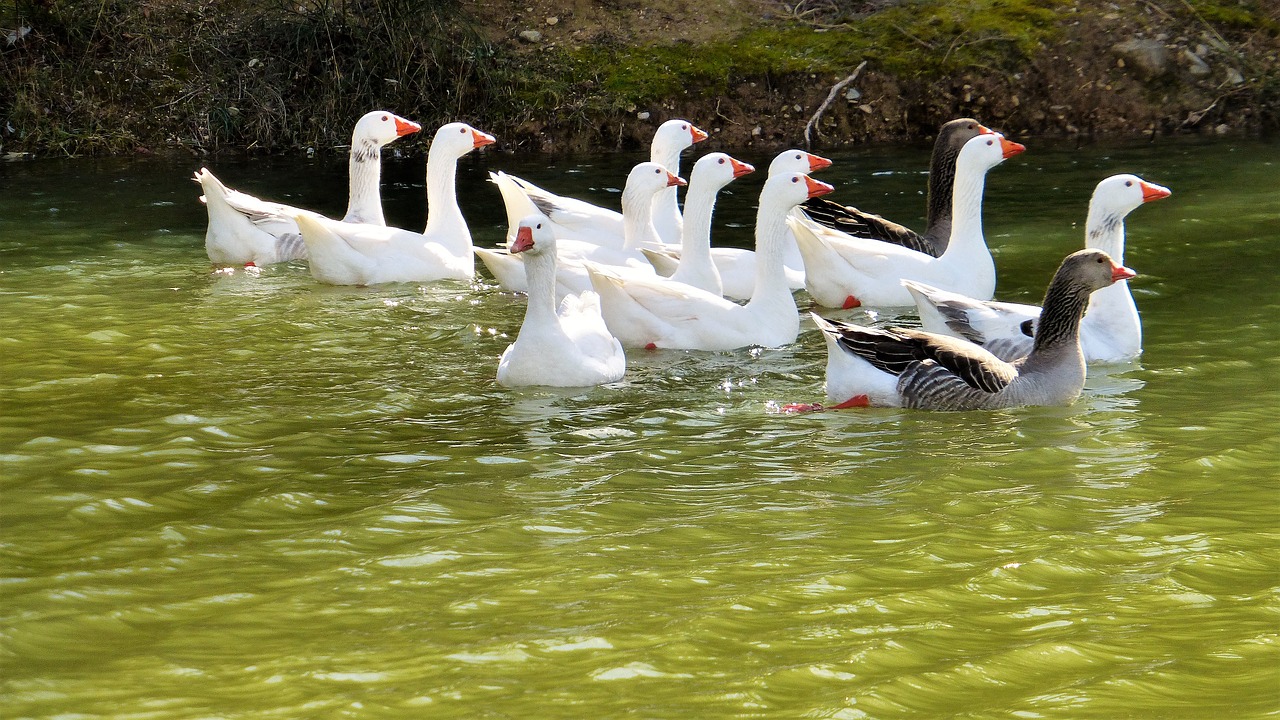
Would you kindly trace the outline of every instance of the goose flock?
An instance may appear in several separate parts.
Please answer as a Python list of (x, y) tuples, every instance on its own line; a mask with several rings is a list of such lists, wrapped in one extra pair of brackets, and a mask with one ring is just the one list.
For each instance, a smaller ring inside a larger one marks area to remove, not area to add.
[[(339, 286), (473, 278), (477, 257), (502, 289), (528, 295), (520, 332), (498, 361), (496, 381), (503, 386), (587, 387), (619, 381), (626, 373), (625, 348), (727, 351), (751, 346), (778, 347), (798, 341), (802, 317), (793, 292), (803, 287), (818, 306), (847, 309), (862, 306), (915, 306), (922, 328), (864, 327), (810, 313), (827, 346), (826, 409), (820, 403), (788, 405), (787, 412), (874, 406), (956, 410), (1071, 404), (1083, 390), (1087, 364), (1125, 362), (1141, 354), (1141, 323), (1127, 281), (1136, 274), (1123, 265), (1124, 219), (1135, 207), (1170, 195), (1170, 190), (1126, 173), (1099, 181), (1088, 208), (1085, 248), (1063, 259), (1039, 306), (994, 301), (997, 271), (982, 231), (982, 201), (987, 172), (1027, 148), (968, 117), (943, 124), (935, 141), (928, 178), (926, 227), (920, 231), (825, 197), (836, 188), (810, 176), (832, 162), (796, 148), (777, 154), (767, 171), (757, 208), (754, 250), (713, 246), (711, 222), (719, 190), (756, 169), (720, 151), (697, 160), (687, 182), (680, 175), (681, 154), (708, 135), (687, 120), (668, 120), (654, 132), (650, 160), (635, 165), (626, 178), (619, 212), (545, 189), (502, 171), (489, 173), (503, 200), (509, 228), (505, 248), (476, 248), (454, 191), (457, 160), (495, 142), (495, 137), (458, 121), (437, 129), (427, 154), (427, 223), (422, 232), (390, 227), (384, 220), (379, 189), (381, 147), (422, 127), (387, 111), (373, 111), (356, 122), (350, 147), (348, 212), (340, 221), (229, 189), (205, 167), (195, 174), (208, 215), (205, 251), (216, 266), (252, 266), (306, 259), (315, 281)], [(687, 185), (682, 212), (676, 190)]]

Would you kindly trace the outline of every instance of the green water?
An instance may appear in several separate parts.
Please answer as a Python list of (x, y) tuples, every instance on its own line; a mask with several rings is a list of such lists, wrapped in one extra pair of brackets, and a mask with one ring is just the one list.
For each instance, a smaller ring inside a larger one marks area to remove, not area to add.
[[(728, 353), (630, 352), (627, 378), (613, 386), (575, 391), (503, 390), (493, 382), (498, 355), (518, 330), (524, 302), (488, 281), (337, 289), (315, 285), (302, 263), (213, 275), (203, 251), (204, 218), (190, 174), (201, 162), (53, 160), (0, 166), (0, 563), (2, 718), (1060, 718), (1260, 718), (1280, 715), (1280, 146), (1250, 141), (1070, 147), (1028, 139), (1029, 151), (991, 172), (985, 220), (1005, 299), (1035, 301), (1061, 257), (1081, 246), (1086, 200), (1098, 179), (1132, 171), (1175, 192), (1129, 217), (1127, 262), (1144, 322), (1146, 352), (1137, 364), (1092, 369), (1084, 396), (1073, 407), (942, 414), (879, 409), (791, 416), (769, 412), (778, 403), (821, 400), (826, 349), (809, 322), (793, 347)], [(479, 243), (497, 243), (505, 221), (489, 167), (613, 203), (631, 155), (549, 161), (489, 153), (460, 164), (461, 203)], [(832, 197), (919, 224), (927, 147), (836, 153)], [(205, 162), (231, 185), (340, 215), (346, 202), (342, 163), (274, 160)], [(392, 223), (421, 226), (421, 162), (387, 162), (386, 214)], [(757, 175), (720, 198), (716, 237), (739, 245), (749, 240)], [(858, 309), (832, 316), (881, 322)], [(739, 154), (764, 169), (766, 154)]]

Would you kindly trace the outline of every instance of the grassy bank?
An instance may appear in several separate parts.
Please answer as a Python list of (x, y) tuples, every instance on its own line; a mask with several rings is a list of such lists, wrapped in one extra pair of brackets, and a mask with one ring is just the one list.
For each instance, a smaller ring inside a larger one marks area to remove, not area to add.
[[(353, 119), (372, 107), (388, 108), (431, 126), (460, 118), (497, 134), (507, 147), (534, 149), (628, 147), (645, 143), (657, 121), (679, 114), (715, 131), (719, 145), (795, 144), (831, 85), (865, 59), (868, 70), (823, 116), (820, 139), (826, 145), (865, 140), (925, 136), (949, 117), (970, 113), (1011, 132), (1128, 134), (1211, 129), (1259, 133), (1280, 124), (1280, 21), (1257, 0), (1196, 0), (1075, 3), (1064, 0), (880, 0), (876, 2), (736, 0), (709, 9), (681, 0), (558, 3), (448, 0), (22, 0), (0, 4), (0, 130), (3, 152), (46, 154), (321, 150), (346, 144)], [(1162, 45), (1166, 64), (1156, 72), (1129, 61), (1114, 46), (1133, 37)]]

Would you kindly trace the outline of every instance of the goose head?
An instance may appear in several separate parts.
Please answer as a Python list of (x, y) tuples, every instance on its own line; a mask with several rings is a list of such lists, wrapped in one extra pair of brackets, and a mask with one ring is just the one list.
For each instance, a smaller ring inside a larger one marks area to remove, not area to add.
[(769, 166), (768, 175), (771, 177), (777, 174), (794, 173), (809, 173), (832, 166), (832, 161), (826, 158), (815, 155), (799, 149), (790, 149), (784, 151), (776, 156)]
[(978, 134), (965, 142), (957, 159), (957, 167), (967, 166), (980, 168), (984, 172), (997, 165), (1006, 159), (1025, 151), (1025, 146), (1009, 140), (999, 133)]
[(705, 184), (713, 188), (718, 189), (723, 187), (733, 180), (747, 174), (754, 172), (754, 167), (749, 164), (737, 160), (722, 152), (716, 152), (704, 156), (696, 162), (690, 174), (690, 180), (699, 185)]
[(672, 153), (676, 154), (709, 137), (706, 133), (686, 120), (678, 119), (673, 119), (665, 122), (656, 130), (652, 143), (654, 157), (663, 156)]
[(959, 118), (943, 124), (939, 130), (937, 144), (941, 147), (949, 148), (953, 153), (958, 151), (971, 139), (980, 135), (989, 135), (997, 133), (971, 118)]
[(431, 151), (447, 151), (451, 157), (460, 157), (473, 150), (495, 143), (496, 139), (491, 135), (478, 130), (463, 122), (456, 122), (443, 125), (437, 131), (432, 142)]
[(762, 204), (764, 198), (769, 198), (771, 202), (779, 202), (789, 208), (811, 198), (826, 194), (835, 190), (832, 185), (814, 179), (803, 173), (795, 172), (775, 175), (767, 180), (762, 191)]
[(556, 249), (556, 242), (548, 219), (542, 213), (533, 213), (521, 219), (517, 226), (515, 235), (508, 248), (510, 254), (525, 253), (534, 256), (541, 256), (549, 253), (554, 256)]
[(636, 165), (629, 173), (623, 192), (624, 197), (653, 195), (667, 187), (686, 186), (687, 182), (683, 179), (669, 172), (660, 164), (653, 162), (644, 162)]
[(1146, 181), (1135, 175), (1129, 174), (1119, 174), (1106, 178), (1097, 184), (1091, 200), (1091, 214), (1098, 212), (1117, 219), (1121, 219), (1134, 209), (1145, 203), (1168, 197), (1172, 194), (1169, 189)]
[(1136, 276), (1136, 272), (1115, 262), (1110, 255), (1101, 250), (1089, 248), (1070, 254), (1062, 263), (1055, 276), (1055, 280), (1063, 278), (1073, 287), (1087, 294), (1122, 280), (1127, 280)]
[(418, 132), (422, 129), (420, 125), (386, 111), (374, 111), (364, 114), (356, 124), (353, 133), (353, 145), (368, 143), (381, 147), (403, 136)]

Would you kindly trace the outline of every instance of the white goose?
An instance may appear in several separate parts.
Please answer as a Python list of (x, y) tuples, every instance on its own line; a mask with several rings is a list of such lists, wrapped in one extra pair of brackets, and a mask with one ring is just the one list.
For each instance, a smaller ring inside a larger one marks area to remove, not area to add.
[(852, 237), (799, 216), (789, 219), (805, 263), (805, 288), (821, 306), (850, 308), (861, 305), (884, 306), (903, 306), (912, 304), (911, 294), (901, 284), (902, 279), (916, 280), (981, 299), (991, 299), (995, 286), (994, 263), (982, 233), (982, 198), (987, 171), (1004, 160), (1024, 151), (1025, 147), (998, 134), (982, 134), (967, 141), (957, 157), (951, 235), (946, 251), (938, 257), (874, 239)]
[(497, 372), (497, 383), (507, 387), (537, 385), (568, 387), (587, 387), (620, 380), (625, 375), (625, 356), (619, 341), (610, 334), (601, 316), (599, 298), (592, 292), (565, 296), (557, 313), (555, 296), (556, 276), (556, 241), (545, 216), (538, 214), (520, 220), (509, 252), (525, 257), (524, 265), (530, 284), (525, 317), (516, 339), (501, 355)]
[[(491, 173), (490, 180), (496, 184), (501, 192), (508, 219), (509, 233), (513, 233), (520, 219), (534, 212), (541, 212), (550, 219), (552, 231), (558, 239), (569, 239), (621, 248), (624, 242), (624, 220), (620, 213), (584, 201), (555, 194), (522, 179), (502, 172)], [(685, 120), (674, 119), (665, 122), (656, 130), (651, 145), (650, 159), (678, 177), (681, 152), (707, 137), (706, 133)], [(676, 202), (676, 190), (672, 188), (655, 198), (653, 210), (658, 236), (662, 242), (679, 243), (681, 221)]]
[[(625, 243), (621, 248), (562, 238), (557, 242), (559, 261), (556, 274), (558, 294), (579, 293), (592, 288), (582, 263), (586, 260), (604, 264), (630, 268), (629, 274), (653, 275), (652, 269), (638, 249), (658, 242), (652, 219), (653, 200), (659, 192), (667, 188), (686, 184), (684, 180), (674, 175), (657, 163), (646, 162), (635, 165), (629, 174), (622, 195)], [(522, 256), (499, 249), (474, 248), (475, 253), (505, 291), (526, 292), (528, 287)], [(554, 223), (548, 222), (548, 229), (555, 235)]]
[(457, 160), (468, 152), (496, 142), (493, 137), (461, 122), (445, 124), (437, 132), (428, 151), (426, 179), (428, 217), (423, 233), (376, 225), (339, 223), (311, 214), (295, 215), (310, 256), (310, 266), (313, 277), (321, 282), (340, 285), (364, 285), (393, 282), (423, 282), (445, 278), (467, 279), (474, 275), (471, 234), (457, 202), (455, 184)]
[[(643, 249), (644, 254), (659, 275), (670, 276), (689, 262), (694, 263), (687, 272), (707, 276), (713, 271), (720, 277), (721, 293), (724, 297), (740, 300), (749, 299), (754, 291), (755, 281), (755, 251), (740, 248), (720, 247), (711, 248), (709, 257), (698, 256), (686, 262), (683, 251), (669, 246), (661, 250)], [(798, 172), (808, 174), (828, 167), (833, 163), (828, 159), (795, 149), (790, 149), (778, 154), (770, 164), (767, 177)], [(803, 287), (803, 263), (790, 230), (785, 241), (784, 266), (789, 287), (794, 290)], [(686, 216), (691, 211), (692, 189), (686, 199)]]
[[(713, 251), (710, 244), (711, 224), (717, 197), (720, 190), (733, 180), (754, 172), (754, 167), (720, 152), (706, 154), (696, 162), (690, 176), (685, 202), (680, 257), (677, 268), (670, 276), (670, 280), (683, 283), (719, 295), (723, 295), (722, 281), (712, 257)], [(648, 260), (651, 251), (642, 248), (644, 255)]]
[[(286, 205), (261, 200), (251, 195), (227, 188), (206, 168), (202, 168), (193, 179), (202, 186), (209, 219), (205, 242), (206, 250), (212, 262), (219, 265), (264, 265), (307, 257), (306, 249), (292, 215), (305, 211)], [(364, 115), (354, 126), (349, 157), (349, 206), (343, 222), (385, 225), (380, 195), (380, 149), (400, 137), (420, 131), (422, 126), (385, 111), (374, 111)]]
[[(1009, 361), (1028, 355), (1033, 346), (1034, 328), (1042, 309), (1034, 305), (981, 301), (908, 280), (903, 283), (914, 297), (924, 330), (963, 338), (981, 345), (999, 358)], [(1119, 281), (1092, 294), (1080, 329), (1080, 339), (1086, 361), (1092, 363), (1122, 362), (1138, 356), (1142, 350), (1141, 321), (1127, 282)], [(1133, 210), (1143, 204), (1171, 196), (1167, 188), (1147, 182), (1130, 173), (1107, 177), (1097, 185), (1090, 202), (1086, 226), (1086, 247), (1104, 250), (1118, 263), (1123, 264), (1125, 234), (1124, 219)]]
[[(1066, 405), (1077, 399), (1084, 385), (1086, 370), (1079, 339), (1080, 324), (1090, 293), (1136, 275), (1132, 270), (1116, 264), (1104, 251), (1086, 248), (1067, 257), (1057, 270), (1046, 292), (1041, 327), (1030, 355), (1012, 363), (1005, 362), (974, 343), (944, 335), (900, 328), (876, 329), (835, 322), (813, 315), (827, 342), (826, 392), (828, 399), (840, 403), (834, 407), (886, 406), (941, 410), (991, 409), (1032, 405)], [(789, 406), (789, 410), (816, 409), (805, 406)]]
[(829, 192), (834, 188), (800, 173), (773, 176), (766, 182), (761, 195), (756, 224), (757, 272), (755, 292), (747, 305), (740, 305), (709, 292), (655, 278), (649, 282), (621, 278), (605, 269), (589, 263), (587, 267), (594, 288), (600, 295), (603, 314), (611, 331), (628, 347), (728, 350), (751, 345), (774, 347), (794, 342), (799, 330), (798, 312), (783, 271), (786, 213), (805, 199)]

